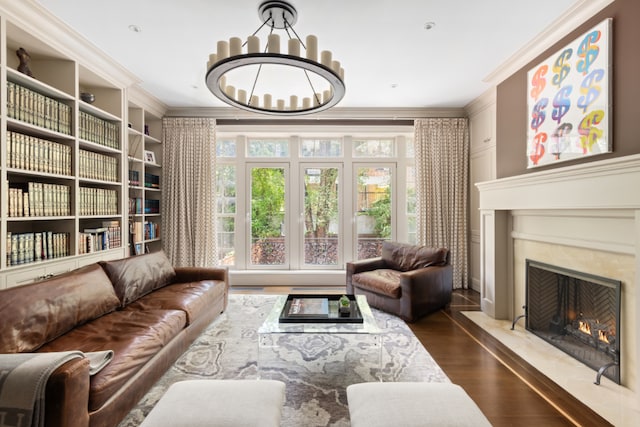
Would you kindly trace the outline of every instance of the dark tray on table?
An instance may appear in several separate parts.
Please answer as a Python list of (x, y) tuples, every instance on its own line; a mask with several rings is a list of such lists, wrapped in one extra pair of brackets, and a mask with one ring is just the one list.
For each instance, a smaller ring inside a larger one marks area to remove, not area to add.
[[(350, 306), (347, 314), (341, 314), (339, 311), (339, 300), (343, 295), (336, 294), (326, 295), (289, 294), (279, 317), (279, 323), (363, 323), (363, 317), (354, 295), (346, 295), (350, 301)], [(297, 302), (301, 302), (303, 308), (296, 310), (295, 307)], [(295, 314), (294, 311), (300, 311)]]

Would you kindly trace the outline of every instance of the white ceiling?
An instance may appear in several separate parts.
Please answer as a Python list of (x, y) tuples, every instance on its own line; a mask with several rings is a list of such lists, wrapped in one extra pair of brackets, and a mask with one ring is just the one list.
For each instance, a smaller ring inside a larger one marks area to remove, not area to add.
[[(310, 33), (318, 36), (320, 50), (332, 50), (334, 59), (340, 60), (345, 71), (346, 94), (338, 107), (421, 108), (463, 107), (490, 87), (485, 78), (575, 4), (577, 0), (537, 0), (533, 2), (522, 0), (291, 0), (298, 12), (298, 21), (293, 28), (303, 39)], [(215, 52), (217, 41), (236, 36), (244, 38), (259, 27), (258, 7), (262, 0), (36, 0), (43, 6), (141, 79), (141, 87), (171, 107), (217, 107), (226, 105), (214, 98), (204, 84), (206, 63), (209, 54)], [(431, 30), (424, 29), (427, 22), (436, 23)], [(137, 25), (142, 30), (137, 33), (128, 28)], [(266, 33), (260, 32), (261, 39), (266, 39)]]

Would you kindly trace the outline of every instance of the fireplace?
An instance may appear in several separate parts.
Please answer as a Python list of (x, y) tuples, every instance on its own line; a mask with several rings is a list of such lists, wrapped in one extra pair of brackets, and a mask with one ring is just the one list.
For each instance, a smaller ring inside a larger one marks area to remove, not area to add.
[(527, 259), (526, 264), (526, 329), (597, 371), (596, 384), (598, 384), (602, 375), (620, 384), (620, 308), (621, 282), (606, 278), (567, 269)]

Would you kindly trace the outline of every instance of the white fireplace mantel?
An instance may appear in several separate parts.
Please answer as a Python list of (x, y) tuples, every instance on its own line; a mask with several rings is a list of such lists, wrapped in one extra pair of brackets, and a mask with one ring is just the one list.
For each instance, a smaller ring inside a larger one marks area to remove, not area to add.
[[(635, 224), (635, 236), (630, 236), (626, 233), (626, 240), (617, 245), (627, 248), (623, 251), (636, 257), (636, 272), (640, 271), (639, 265), (640, 259), (640, 154), (525, 174), (476, 184), (480, 194), (479, 204), (481, 213), (481, 266), (480, 283), (483, 311), (494, 318), (503, 319), (513, 316), (513, 290), (509, 283), (513, 283), (513, 217), (512, 213), (519, 210), (565, 212), (579, 212), (583, 215), (596, 211), (603, 211), (632, 217)], [(640, 282), (636, 273), (636, 283)], [(636, 308), (640, 311), (640, 301)], [(610, 246), (616, 246), (614, 241)]]
[[(640, 228), (640, 154), (539, 171), (475, 184), (479, 190), (480, 224), (480, 284), (482, 312), (495, 319), (511, 320), (523, 311), (521, 307), (525, 301), (523, 263), (532, 251), (536, 258), (553, 257), (585, 267), (582, 271), (608, 268), (624, 279), (623, 292), (627, 295), (622, 307), (625, 317), (623, 336), (626, 344), (623, 354), (627, 362), (625, 387), (632, 391), (636, 406), (640, 401), (640, 370), (635, 367), (640, 358)], [(543, 262), (554, 263), (544, 259), (538, 259)]]
[(480, 210), (552, 209), (640, 209), (640, 154), (577, 165), (558, 169), (547, 170), (475, 184), (480, 192)]

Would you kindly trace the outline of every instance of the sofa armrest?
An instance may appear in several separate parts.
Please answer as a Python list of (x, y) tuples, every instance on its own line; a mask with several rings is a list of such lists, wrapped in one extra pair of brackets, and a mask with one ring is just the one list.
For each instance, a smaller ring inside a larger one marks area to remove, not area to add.
[(228, 267), (213, 267), (209, 268), (201, 267), (175, 267), (174, 269), (176, 274), (172, 282), (173, 283), (185, 283), (209, 280), (214, 281), (219, 281), (223, 282), (225, 287), (224, 294), (224, 311), (228, 305), (230, 282), (229, 284)]
[(215, 280), (224, 281), (228, 286), (228, 269), (224, 267), (207, 268), (201, 267), (176, 267), (174, 268), (176, 275), (172, 282), (175, 283), (183, 283), (207, 280)]
[(64, 364), (54, 371), (50, 376), (47, 383), (45, 393), (45, 420), (47, 427), (87, 427), (89, 423), (89, 416), (88, 409), (90, 380), (89, 367), (89, 358), (76, 358)]
[(352, 276), (362, 272), (385, 268), (385, 264), (384, 260), (380, 257), (354, 261), (346, 263), (346, 294), (353, 294), (354, 292), (352, 281)]
[(401, 298), (401, 310), (404, 316), (408, 319), (416, 319), (425, 313), (416, 312), (416, 307), (426, 307), (427, 312), (446, 305), (451, 301), (453, 284), (452, 280), (453, 274), (453, 270), (452, 265), (448, 264), (443, 266), (431, 266), (424, 268), (401, 273), (400, 276)]

